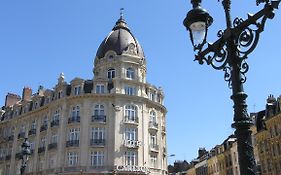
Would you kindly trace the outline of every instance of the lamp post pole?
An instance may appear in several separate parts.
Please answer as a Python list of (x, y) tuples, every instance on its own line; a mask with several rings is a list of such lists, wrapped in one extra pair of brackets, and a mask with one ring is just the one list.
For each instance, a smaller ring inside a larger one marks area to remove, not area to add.
[(258, 42), (260, 33), (264, 30), (264, 26), (267, 19), (271, 19), (275, 16), (273, 10), (278, 8), (280, 0), (275, 1), (267, 0), (256, 0), (257, 4), (265, 3), (265, 7), (254, 15), (248, 15), (248, 19), (237, 18), (232, 22), (231, 16), (230, 14), (231, 0), (222, 0), (222, 4), (225, 12), (226, 22), (227, 29), (218, 31), (219, 39), (212, 44), (206, 42), (208, 27), (212, 24), (213, 19), (206, 10), (201, 7), (201, 0), (190, 0), (194, 8), (188, 12), (184, 21), (184, 25), (190, 33), (191, 41), (194, 47), (195, 55), (195, 60), (202, 64), (206, 63), (215, 69), (224, 71), (224, 77), (232, 91), (231, 99), (233, 100), (234, 115), (232, 127), (236, 129), (235, 134), (237, 138), (237, 141), (240, 175), (256, 175), (256, 166), (252, 144), (251, 133), (250, 128), (253, 123), (247, 112), (247, 106), (246, 101), (247, 95), (244, 91), (243, 84), (247, 80), (245, 75), (248, 71), (249, 67), (246, 61), (249, 55), (255, 48)]

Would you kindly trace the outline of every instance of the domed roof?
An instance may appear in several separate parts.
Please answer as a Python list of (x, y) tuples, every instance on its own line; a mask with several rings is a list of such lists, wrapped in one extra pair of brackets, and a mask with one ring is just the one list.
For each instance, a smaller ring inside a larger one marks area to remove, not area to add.
[(106, 52), (110, 50), (115, 51), (117, 55), (121, 55), (124, 51), (128, 50), (128, 46), (132, 43), (135, 47), (135, 55), (142, 57), (144, 57), (144, 54), (142, 49), (140, 45), (136, 39), (130, 31), (122, 15), (121, 15), (112, 30), (109, 34), (103, 41), (100, 45), (97, 51), (96, 56), (98, 58), (102, 58), (105, 56)]

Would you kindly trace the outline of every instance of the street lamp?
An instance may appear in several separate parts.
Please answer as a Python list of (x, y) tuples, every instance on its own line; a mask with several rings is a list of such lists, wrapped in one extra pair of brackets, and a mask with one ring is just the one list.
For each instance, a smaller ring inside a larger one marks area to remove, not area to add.
[(188, 12), (183, 24), (190, 33), (190, 37), (195, 53), (195, 60), (202, 64), (205, 62), (210, 65), (215, 69), (224, 71), (224, 78), (232, 90), (232, 94), (231, 98), (234, 103), (234, 122), (231, 126), (237, 130), (234, 131), (237, 138), (240, 173), (242, 175), (256, 175), (256, 167), (251, 138), (251, 132), (250, 127), (253, 123), (248, 114), (246, 101), (247, 95), (243, 89), (243, 85), (246, 81), (246, 76), (244, 75), (248, 72), (249, 66), (246, 61), (249, 55), (256, 47), (259, 39), (260, 33), (264, 30), (264, 26), (267, 19), (272, 19), (274, 16), (274, 9), (278, 9), (279, 4), (281, 0), (272, 1), (270, 0), (256, 0), (257, 5), (264, 3), (264, 8), (255, 14), (254, 15), (248, 14), (248, 18), (244, 20), (241, 18), (235, 18), (232, 24), (230, 13), (231, 0), (222, 0), (222, 4), (225, 12), (227, 28), (224, 30), (220, 30), (217, 35), (220, 38), (212, 44), (206, 41), (208, 28), (212, 23), (213, 19), (206, 10), (201, 7), (201, 0), (190, 0), (194, 8)]
[(20, 170), (21, 175), (23, 175), (26, 167), (27, 167), (28, 156), (31, 154), (30, 148), (30, 144), (28, 140), (27, 139), (29, 138), (25, 138), (25, 139), (21, 146), (22, 150), (21, 152), (22, 164)]

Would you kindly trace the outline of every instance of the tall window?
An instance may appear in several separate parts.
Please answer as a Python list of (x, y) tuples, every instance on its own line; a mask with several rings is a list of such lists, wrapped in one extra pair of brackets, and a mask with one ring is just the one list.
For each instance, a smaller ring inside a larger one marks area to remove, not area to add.
[(57, 143), (58, 141), (58, 135), (57, 134), (53, 134), (51, 137), (50, 143)]
[(157, 155), (152, 154), (151, 156), (150, 154), (150, 163), (152, 167), (156, 168), (157, 166)]
[(106, 137), (104, 137), (105, 133), (105, 129), (101, 127), (93, 127), (91, 131), (91, 135), (93, 140), (102, 140)]
[(45, 136), (41, 138), (40, 148), (41, 147), (45, 147), (46, 141), (46, 137)]
[(131, 86), (125, 86), (124, 91), (125, 89), (125, 94), (128, 95), (132, 95), (130, 96), (135, 95), (136, 95), (136, 88)]
[(78, 95), (81, 94), (81, 86), (75, 86), (74, 89), (74, 95)]
[(80, 116), (80, 107), (78, 106), (74, 106), (72, 109), (72, 117), (75, 118)]
[(155, 124), (157, 123), (157, 119), (155, 111), (151, 111), (150, 114), (150, 123), (151, 121), (154, 125)]
[(48, 117), (46, 116), (43, 118), (42, 125), (47, 126), (48, 124)]
[(150, 144), (152, 148), (156, 148), (157, 146), (157, 138), (155, 134), (151, 134), (150, 137)]
[(108, 69), (107, 73), (107, 77), (108, 79), (112, 79), (115, 78), (115, 69), (111, 68), (109, 69)]
[(74, 166), (78, 164), (78, 153), (76, 152), (68, 152), (67, 155), (67, 160), (68, 166)]
[(60, 117), (60, 111), (58, 110), (56, 110), (53, 115), (53, 121), (58, 121)]
[(63, 91), (61, 89), (58, 93), (58, 99), (62, 98), (63, 96)]
[(91, 166), (103, 166), (104, 164), (104, 152), (102, 151), (94, 151), (92, 152), (91, 153)]
[(125, 154), (125, 165), (134, 166), (132, 165), (137, 165), (137, 152), (135, 151), (126, 151)]
[(35, 148), (35, 143), (36, 142), (32, 141), (30, 143), (30, 150), (34, 150)]
[(94, 115), (97, 116), (104, 116), (105, 114), (104, 110), (104, 106), (100, 104), (96, 104), (98, 105), (95, 105), (94, 111)]
[(125, 140), (137, 140), (137, 129), (135, 128), (125, 128)]
[(125, 108), (125, 119), (129, 121), (135, 121), (136, 123), (137, 119), (137, 107), (133, 105), (127, 105)]
[(126, 77), (130, 79), (134, 79), (135, 77), (135, 72), (133, 68), (127, 68), (126, 73)]
[(79, 138), (80, 128), (72, 128), (70, 129), (69, 130), (69, 141), (78, 140), (79, 140)]
[(97, 84), (96, 87), (96, 93), (99, 94), (104, 94), (105, 92), (105, 88), (103, 84)]
[(36, 120), (32, 120), (31, 127), (31, 129), (36, 129)]

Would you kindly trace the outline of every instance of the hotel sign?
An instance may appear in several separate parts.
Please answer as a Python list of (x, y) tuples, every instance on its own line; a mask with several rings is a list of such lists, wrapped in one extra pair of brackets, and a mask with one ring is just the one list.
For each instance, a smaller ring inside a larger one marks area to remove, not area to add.
[(140, 166), (128, 165), (116, 165), (115, 168), (116, 171), (119, 172), (129, 172), (142, 173), (149, 174), (150, 172), (149, 168), (144, 166)]

